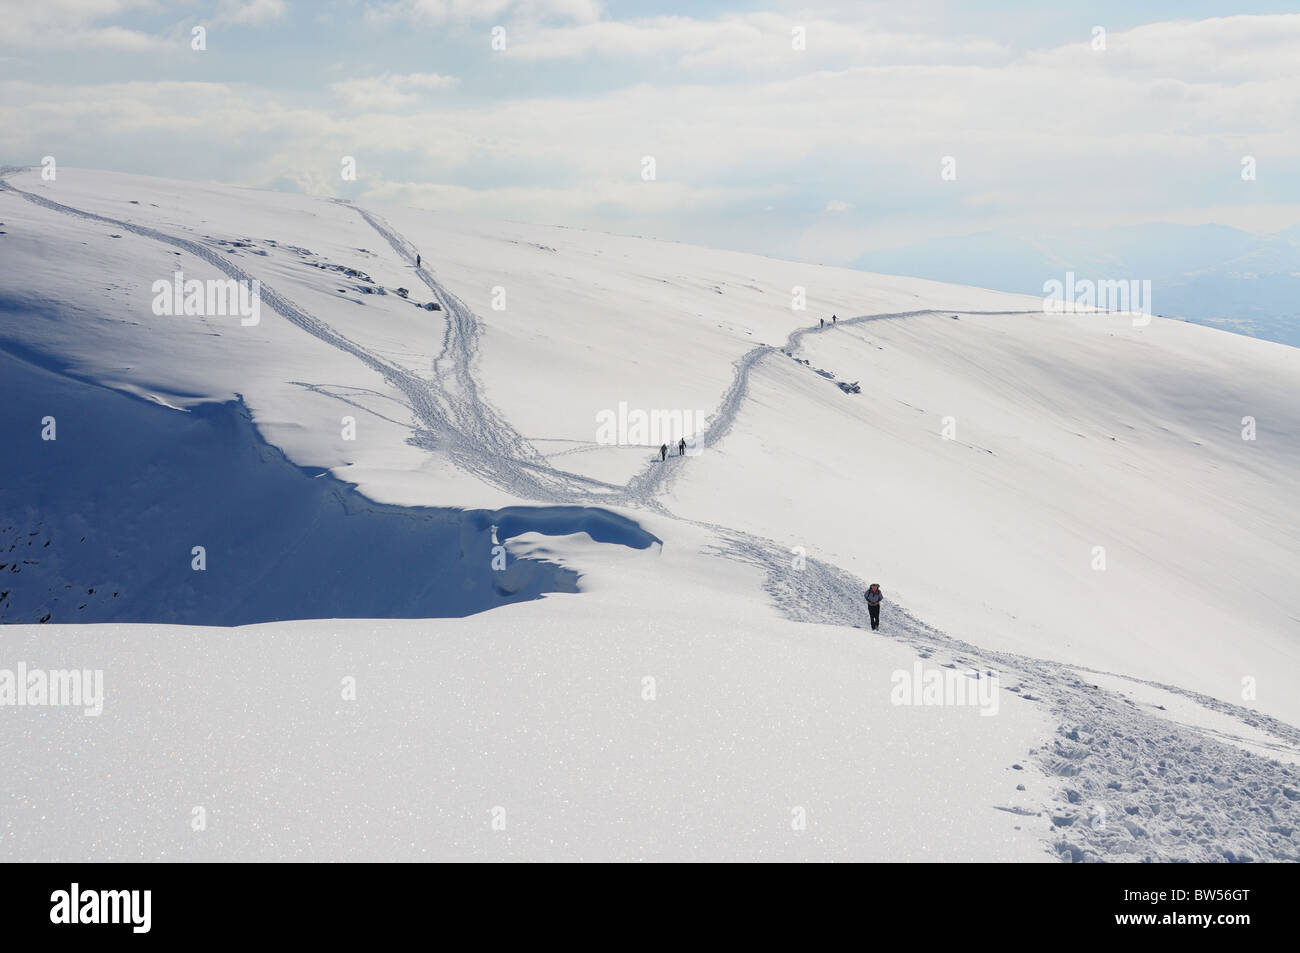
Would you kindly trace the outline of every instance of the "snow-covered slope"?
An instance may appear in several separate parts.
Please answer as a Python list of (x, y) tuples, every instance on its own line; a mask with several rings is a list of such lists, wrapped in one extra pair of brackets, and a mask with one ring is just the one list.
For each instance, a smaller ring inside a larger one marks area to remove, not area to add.
[[(124, 811), (126, 835), (93, 856), (889, 857), (904, 859), (1297, 857), (1294, 768), (1258, 753), (1297, 751), (1300, 595), (1294, 588), (1300, 512), (1289, 477), (1300, 463), (1300, 351), (1158, 318), (1141, 327), (1120, 315), (1046, 316), (1033, 298), (631, 238), (61, 168), (57, 183), (14, 170), (0, 200), (0, 346), (24, 382), (59, 376), (67, 393), (58, 439), (74, 441), (79, 412), (103, 386), (155, 402), (109, 415), (136, 434), (146, 414), (238, 405), (230, 426), (257, 428), (223, 446), (265, 442), (340, 499), (347, 483), (399, 521), (405, 506), (475, 511), (462, 527), (393, 552), (372, 525), (361, 535), (276, 515), (270, 463), (235, 467), (238, 494), (209, 493), (211, 533), (235, 510), (238, 537), (219, 551), (269, 553), (290, 615), (363, 615), (376, 594), (412, 608), (383, 614), (438, 615), (579, 587), (458, 621), (283, 623), (227, 631), (111, 625), (6, 627), (6, 658), (105, 668), (114, 704), (98, 719), (19, 720), (26, 769), (0, 782), (17, 793), (0, 825), (15, 856), (78, 856), (100, 821), (50, 828), (23, 822), (29, 808), (64, 821), (76, 806), (58, 782), (70, 759), (91, 774), (142, 738), (158, 748), (102, 794), (101, 817)], [(110, 556), (59, 554), (75, 521), (65, 470), (108, 465), (89, 439), (61, 467), (41, 465), (42, 395), (9, 395), (11, 442), (31, 441), (5, 464), (14, 546), (48, 522), (56, 568), (26, 570), (51, 588), (125, 579), (135, 604), (161, 594), (162, 567), (119, 573)], [(180, 269), (186, 278), (260, 280), (261, 318), (154, 315), (152, 286)], [(999, 711), (891, 704), (894, 672), (1000, 672)], [(213, 469), (200, 445), (119, 480), (157, 501), (152, 517), (199, 508), (183, 474)], [(333, 549), (372, 572), (314, 614), (297, 609)], [(610, 446), (598, 421), (623, 411), (677, 413), (682, 431)], [(190, 807), (212, 800), (230, 760), (247, 774), (225, 803), (226, 836), (196, 840), (187, 826)], [(1169, 720), (1087, 669), (1135, 680), (1207, 714)], [(256, 709), (254, 738), (204, 737), (197, 763), (169, 750), (169, 731), (199, 738), (207, 712), (232, 730)], [(191, 533), (178, 530), (150, 547), (171, 573), (190, 574)], [(869, 576), (887, 591), (882, 637), (865, 629), (860, 586)], [(511, 555), (511, 584), (494, 589), (492, 522)], [(52, 604), (29, 591), (8, 602), (36, 621)], [(276, 619), (275, 597), (236, 595), (259, 618)], [(655, 447), (690, 436), (693, 454), (660, 462)], [(352, 674), (371, 689), (339, 702), (338, 681)], [(348, 825), (345, 804), (375, 819), (370, 831)], [(487, 825), (494, 806), (519, 819), (500, 832)], [(130, 787), (147, 774), (151, 793), (132, 798)], [(252, 675), (233, 662), (257, 654)]]

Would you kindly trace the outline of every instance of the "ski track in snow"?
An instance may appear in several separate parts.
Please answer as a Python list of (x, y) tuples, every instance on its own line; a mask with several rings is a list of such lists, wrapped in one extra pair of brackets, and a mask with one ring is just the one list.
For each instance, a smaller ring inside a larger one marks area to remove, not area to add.
[[(889, 604), (878, 636), (904, 641), (933, 665), (998, 676), (1003, 689), (1047, 707), (1058, 726), (1054, 739), (1025, 754), (1046, 775), (1049, 790), (1042, 794), (1055, 834), (1049, 847), (1064, 861), (1131, 860), (1172, 861), (1300, 861), (1300, 781), (1294, 768), (1215, 739), (1214, 734), (1149, 715), (1129, 699), (1081, 680), (1079, 666), (982, 649), (940, 633), (895, 604)], [(385, 378), (405, 397), (416, 420), (415, 445), (447, 453), (456, 465), (490, 484), (523, 498), (548, 503), (642, 507), (679, 520), (656, 499), (691, 457), (653, 459), (623, 487), (555, 468), (484, 399), (474, 374), (481, 328), (475, 313), (422, 266), (414, 271), (441, 306), (446, 329), (431, 381), (381, 358), (304, 311), (262, 282), (262, 299), (276, 313), (309, 334), (349, 354)], [(755, 566), (764, 573), (767, 595), (793, 621), (862, 628), (864, 583), (847, 572), (811, 558), (803, 570), (790, 569), (790, 552), (774, 541), (723, 526), (685, 519), (717, 536), (716, 554)], [(736, 359), (732, 381), (697, 444), (703, 449), (726, 438), (746, 398), (751, 374), (771, 354), (796, 351), (805, 335), (863, 323), (946, 312), (929, 309), (847, 318), (829, 326), (795, 328), (781, 349), (761, 344)], [(189, 252), (236, 280), (253, 280), (247, 272), (205, 245), (151, 228), (73, 208), (14, 187), (4, 179), (22, 167), (0, 167), (0, 187), (50, 211), (111, 225)], [(1179, 694), (1279, 739), (1278, 749), (1300, 751), (1300, 729), (1252, 710), (1170, 685), (1129, 679)], [(348, 202), (339, 202), (359, 214), (412, 267), (416, 249), (379, 216)], [(974, 314), (1005, 314), (1034, 312), (959, 312)], [(1026, 787), (1038, 780), (1026, 771)]]
[[(442, 351), (433, 367), (436, 388), (447, 409), (456, 438), (450, 449), (454, 462), (487, 482), (524, 498), (553, 503), (609, 504), (632, 503), (618, 486), (555, 468), (482, 397), (474, 373), (481, 327), (470, 307), (435, 280), (425, 265), (414, 270), (440, 306), (447, 324)], [(338, 203), (357, 212), (393, 249), (401, 259), (414, 267), (416, 253), (413, 246), (377, 215), (344, 201)]]

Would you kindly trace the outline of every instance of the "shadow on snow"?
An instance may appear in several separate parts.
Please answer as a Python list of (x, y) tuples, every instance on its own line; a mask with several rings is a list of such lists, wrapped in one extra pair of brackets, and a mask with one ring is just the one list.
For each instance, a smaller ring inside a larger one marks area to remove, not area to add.
[[(492, 525), (500, 542), (530, 531), (554, 536), (586, 531), (593, 540), (642, 549), (660, 541), (632, 521), (606, 510), (584, 507), (508, 507), (497, 511), (397, 506), (375, 503), (322, 470), (297, 466), (261, 438), (241, 400), (204, 404), (183, 413), (88, 382), (9, 344), (0, 355), (0, 445), (0, 622), (149, 622), (223, 626), (292, 619), (460, 617), (553, 592), (577, 592), (578, 573), (545, 560), (507, 557), (505, 570), (493, 570)], [(57, 440), (42, 440), (42, 419), (55, 417)], [(206, 570), (192, 569), (194, 546), (205, 547)]]

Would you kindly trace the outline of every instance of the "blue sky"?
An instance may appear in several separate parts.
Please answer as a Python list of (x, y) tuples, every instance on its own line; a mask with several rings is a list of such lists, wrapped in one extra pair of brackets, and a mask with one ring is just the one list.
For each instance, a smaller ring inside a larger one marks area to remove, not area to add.
[[(595, 0), (226, 0), (164, 3), (153, 0), (27, 0), (6, 5), (0, 44), (0, 162), (31, 163), (53, 154), (61, 164), (395, 202), (512, 219), (594, 227), (838, 264), (898, 243), (994, 228), (1039, 228), (1059, 222), (1103, 226), (1149, 221), (1216, 222), (1268, 232), (1300, 222), (1300, 20), (1293, 3), (849, 3), (599, 2)], [(355, 182), (340, 177), (342, 156), (358, 160)], [(191, 50), (191, 29), (207, 30), (207, 50)], [(505, 28), (506, 50), (492, 50), (492, 28)], [(655, 159), (655, 180), (642, 178), (644, 156)], [(1255, 159), (1256, 179), (1241, 178), (1246, 156)], [(1105, 28), (1105, 49), (1094, 48), (1094, 27)]]

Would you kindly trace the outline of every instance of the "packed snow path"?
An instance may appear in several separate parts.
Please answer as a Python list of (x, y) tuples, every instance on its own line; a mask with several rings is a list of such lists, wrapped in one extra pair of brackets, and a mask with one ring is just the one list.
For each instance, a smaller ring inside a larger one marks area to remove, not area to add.
[[(1055, 833), (1049, 847), (1064, 862), (1114, 861), (1201, 862), (1300, 861), (1300, 771), (1294, 765), (1300, 753), (1300, 729), (1249, 709), (1165, 685), (1155, 686), (1235, 719), (1243, 729), (1254, 728), (1275, 739), (1266, 748), (1292, 761), (1289, 765), (1220, 740), (1208, 729), (1184, 725), (1142, 710), (1133, 700), (1088, 681), (1089, 669), (977, 647), (940, 633), (895, 604), (887, 603), (879, 636), (911, 644), (927, 665), (959, 670), (973, 678), (998, 677), (1000, 688), (1047, 708), (1058, 727), (1054, 738), (1025, 753), (1026, 763), (1009, 766), (1019, 771), (1030, 763), (1046, 775), (1049, 791), (1042, 792)], [(794, 619), (811, 623), (863, 627), (863, 581), (835, 567), (809, 558), (805, 569), (792, 569), (789, 551), (769, 541), (716, 526), (720, 552), (756, 566), (766, 574), (768, 595)], [(1033, 794), (1035, 778), (1027, 773), (1024, 782)]]
[[(1080, 678), (1081, 669), (1050, 661), (980, 649), (937, 632), (891, 603), (879, 637), (899, 639), (915, 647), (921, 658), (983, 678), (995, 671), (1006, 689), (1048, 707), (1060, 726), (1051, 742), (1025, 754), (1046, 776), (1051, 789), (1040, 792), (1058, 835), (1050, 846), (1063, 860), (1300, 860), (1300, 782), (1295, 768), (1216, 739), (1209, 731), (1184, 726), (1140, 710), (1132, 701)], [(403, 395), (417, 421), (416, 444), (446, 453), (457, 466), (519, 497), (550, 503), (641, 506), (671, 517), (656, 497), (691, 458), (652, 459), (622, 487), (555, 468), (484, 399), (474, 373), (481, 327), (474, 313), (421, 266), (415, 272), (438, 300), (447, 326), (430, 382), (388, 361), (315, 318), (263, 283), (262, 300), (285, 320), (378, 372)], [(791, 570), (788, 550), (773, 541), (721, 526), (708, 526), (719, 539), (718, 555), (752, 564), (765, 572), (767, 592), (786, 614), (801, 622), (862, 627), (862, 582), (846, 572), (810, 558), (806, 570)], [(19, 168), (0, 169), (0, 187), (50, 211), (103, 223), (187, 251), (235, 280), (253, 277), (208, 246), (151, 228), (73, 208), (13, 187), (2, 179)], [(747, 396), (751, 374), (776, 348), (761, 344), (735, 360), (732, 380), (699, 443), (714, 447), (727, 436)], [(1300, 752), (1300, 731), (1245, 708), (1194, 695), (1195, 702), (1273, 736), (1275, 752), (1294, 756)], [(805, 336), (872, 321), (902, 319), (936, 312), (922, 310), (847, 318), (832, 325), (799, 327), (790, 333), (783, 350), (795, 351)], [(414, 266), (415, 249), (377, 215), (350, 205), (406, 261)], [(1157, 686), (1169, 692), (1191, 695), (1172, 686)]]
[[(438, 302), (447, 323), (441, 353), (434, 365), (435, 379), (451, 383), (439, 385), (444, 402), (448, 406), (459, 437), (489, 451), (487, 459), (497, 466), (496, 472), (484, 471), (458, 456), (457, 461), (493, 485), (539, 501), (643, 506), (672, 517), (656, 499), (689, 458), (670, 455), (666, 461), (653, 456), (622, 488), (555, 468), (482, 397), (473, 372), (480, 335), (480, 322), (471, 309), (433, 277), (426, 258), (418, 268), (416, 248), (381, 217), (349, 202), (338, 203), (354, 210), (410, 265)], [(898, 319), (938, 313), (930, 308), (914, 311), (865, 315), (845, 319), (834, 325), (800, 327), (792, 331), (781, 349), (759, 344), (733, 362), (733, 377), (716, 411), (709, 417), (709, 426), (694, 443), (701, 449), (719, 444), (729, 432), (748, 393), (751, 374), (759, 364), (779, 350), (794, 352), (805, 335), (875, 321)], [(994, 315), (1032, 312), (967, 312)]]

